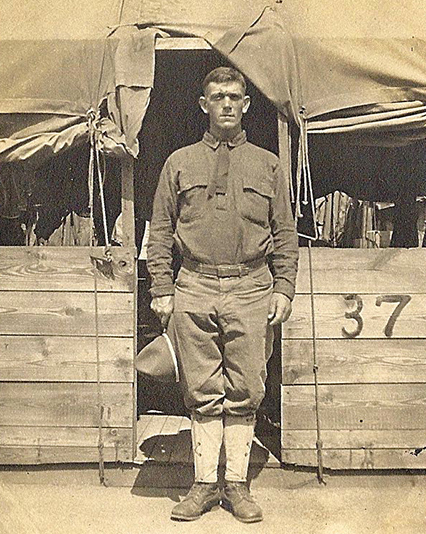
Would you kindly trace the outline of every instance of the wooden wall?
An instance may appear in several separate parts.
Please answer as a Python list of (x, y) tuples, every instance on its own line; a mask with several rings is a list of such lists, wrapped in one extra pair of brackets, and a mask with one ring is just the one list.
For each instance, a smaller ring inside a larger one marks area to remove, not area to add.
[[(377, 250), (312, 248), (313, 268), (314, 308), (319, 389), (318, 393), (320, 429), (324, 448), (324, 466), (337, 469), (426, 468), (426, 251), (421, 249), (387, 249)], [(317, 465), (316, 445), (317, 433), (313, 363), (312, 316), (307, 249), (302, 249), (300, 267), (292, 317), (283, 329), (282, 430), (282, 462), (307, 466)]]
[(0, 464), (30, 464), (98, 461), (99, 427), (99, 393), (104, 410), (102, 440), (104, 444), (103, 455), (105, 461), (132, 461), (134, 452), (135, 402), (133, 357), (134, 353), (135, 311), (135, 265), (133, 248), (112, 248), (113, 263), (97, 262), (99, 357), (99, 367), (97, 363), (94, 276), (91, 255), (103, 258), (103, 248), (73, 247), (0, 247)]

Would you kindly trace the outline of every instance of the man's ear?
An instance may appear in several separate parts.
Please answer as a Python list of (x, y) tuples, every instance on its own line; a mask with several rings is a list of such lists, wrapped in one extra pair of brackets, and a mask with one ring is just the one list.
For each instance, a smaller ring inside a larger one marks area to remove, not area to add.
[(245, 113), (248, 111), (251, 101), (250, 97), (249, 95), (245, 95), (244, 98), (244, 100), (242, 112)]
[(205, 114), (208, 114), (208, 110), (207, 109), (205, 96), (201, 96), (199, 99), (199, 104), (202, 110)]

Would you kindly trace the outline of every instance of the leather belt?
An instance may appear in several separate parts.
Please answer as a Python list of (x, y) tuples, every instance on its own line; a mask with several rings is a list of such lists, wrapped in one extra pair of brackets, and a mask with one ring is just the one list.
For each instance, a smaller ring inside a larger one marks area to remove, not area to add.
[(246, 275), (250, 272), (267, 264), (265, 258), (260, 258), (253, 261), (235, 265), (213, 265), (201, 263), (187, 258), (183, 258), (182, 267), (191, 271), (219, 277), (240, 277)]

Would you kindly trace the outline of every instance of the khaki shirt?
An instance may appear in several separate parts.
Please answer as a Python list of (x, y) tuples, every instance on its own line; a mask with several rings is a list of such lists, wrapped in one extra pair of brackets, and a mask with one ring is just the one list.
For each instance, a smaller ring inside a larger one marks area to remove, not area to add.
[(232, 265), (245, 263), (264, 257), (270, 257), (274, 279), (274, 291), (285, 294), (293, 300), (298, 257), (297, 235), (290, 205), (288, 188), (278, 158), (270, 152), (248, 142), (244, 131), (228, 143), (229, 153), (229, 168), (226, 179), (226, 191), (218, 191), (212, 196), (207, 195), (207, 188), (214, 178), (218, 163), (218, 149), (220, 142), (207, 132), (201, 141), (175, 151), (167, 160), (163, 168), (155, 196), (147, 252), (148, 257), (147, 266), (152, 279), (151, 293), (153, 297), (173, 294), (172, 249), (175, 243), (183, 257), (211, 265)]

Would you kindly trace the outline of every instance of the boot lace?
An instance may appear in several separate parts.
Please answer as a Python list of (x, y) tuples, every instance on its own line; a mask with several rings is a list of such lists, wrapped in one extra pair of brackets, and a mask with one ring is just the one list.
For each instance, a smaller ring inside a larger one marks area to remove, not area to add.
[(186, 499), (192, 499), (196, 502), (203, 501), (206, 496), (206, 494), (210, 494), (215, 492), (216, 488), (214, 485), (199, 483), (194, 483), (187, 494)]
[(231, 484), (229, 484), (228, 487), (229, 491), (233, 493), (235, 498), (236, 497), (240, 500), (246, 500), (250, 502), (254, 502), (254, 500), (245, 484), (235, 483)]

